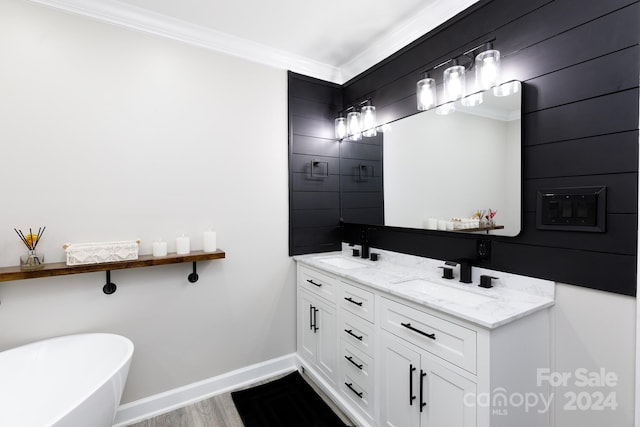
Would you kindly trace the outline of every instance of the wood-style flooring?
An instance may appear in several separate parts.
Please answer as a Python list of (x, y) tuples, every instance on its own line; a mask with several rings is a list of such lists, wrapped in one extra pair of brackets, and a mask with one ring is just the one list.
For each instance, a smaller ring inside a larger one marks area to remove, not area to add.
[[(131, 425), (127, 427), (244, 427), (239, 415), (235, 407), (230, 393), (225, 393), (184, 407)], [(302, 374), (303, 377), (344, 422), (349, 426), (355, 425), (349, 419), (312, 381), (307, 375)], [(278, 376), (243, 388), (248, 388), (271, 381), (280, 377)]]

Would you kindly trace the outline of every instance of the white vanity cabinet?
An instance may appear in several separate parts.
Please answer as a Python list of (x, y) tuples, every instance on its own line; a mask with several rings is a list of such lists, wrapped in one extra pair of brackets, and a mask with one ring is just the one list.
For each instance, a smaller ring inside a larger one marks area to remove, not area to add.
[[(380, 384), (381, 426), (429, 427), (476, 427), (476, 406), (465, 405), (465, 396), (476, 396), (476, 385), (472, 375), (462, 375), (449, 365), (446, 355), (452, 355), (455, 360), (475, 371), (475, 333), (465, 328), (384, 298), (380, 298), (382, 327), (380, 349), (381, 379)], [(435, 355), (439, 354), (446, 357), (442, 358)]]
[(538, 384), (538, 369), (549, 369), (550, 358), (549, 341), (549, 311), (544, 310), (533, 313), (494, 329), (488, 329), (396, 297), (378, 295), (377, 302), (380, 327), (379, 362), (380, 426), (430, 427), (549, 427), (549, 417), (543, 402), (549, 400), (549, 391), (545, 384)]
[(297, 350), (299, 355), (308, 362), (315, 366), (330, 384), (335, 385), (337, 374), (337, 360), (338, 346), (336, 305), (335, 301), (337, 285), (337, 280), (333, 277), (309, 268), (299, 267), (298, 271), (297, 300)]
[[(351, 269), (348, 274), (333, 273), (318, 264), (299, 262), (297, 279), (298, 297), (298, 354), (301, 362), (358, 426), (391, 427), (549, 427), (549, 384), (538, 384), (540, 370), (550, 370), (550, 298), (534, 304), (535, 297), (524, 297), (507, 305), (496, 305), (494, 312), (508, 310), (499, 323), (486, 324), (454, 315), (447, 309), (434, 308), (408, 291), (405, 297), (400, 287), (369, 286), (372, 277), (377, 277), (377, 270), (362, 271), (363, 284)], [(469, 302), (459, 300), (458, 307)]]

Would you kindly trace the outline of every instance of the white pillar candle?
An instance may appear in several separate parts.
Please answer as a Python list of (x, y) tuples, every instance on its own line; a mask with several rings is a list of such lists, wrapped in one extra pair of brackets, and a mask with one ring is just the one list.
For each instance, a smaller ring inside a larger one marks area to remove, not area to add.
[(447, 221), (443, 220), (438, 220), (437, 223), (437, 229), (439, 230), (446, 231), (446, 225)]
[(153, 252), (152, 252), (154, 257), (159, 257), (166, 256), (167, 254), (167, 242), (159, 240), (160, 241), (157, 241), (153, 242)]
[(216, 232), (211, 230), (207, 231), (205, 231), (203, 235), (203, 248), (204, 252), (215, 252), (217, 249)]
[(177, 237), (176, 242), (176, 253), (179, 255), (185, 255), (190, 253), (190, 240), (189, 236), (185, 236), (184, 234), (181, 236)]
[(437, 230), (438, 226), (438, 220), (435, 218), (428, 218), (428, 224), (427, 228), (431, 230)]

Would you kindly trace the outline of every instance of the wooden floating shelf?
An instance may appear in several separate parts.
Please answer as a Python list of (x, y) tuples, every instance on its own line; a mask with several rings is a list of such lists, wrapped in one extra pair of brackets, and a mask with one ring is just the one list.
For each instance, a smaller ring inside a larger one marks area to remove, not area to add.
[(490, 226), (474, 228), (464, 229), (460, 229), (448, 230), (446, 231), (463, 232), (473, 232), (486, 231), (504, 229), (504, 226), (500, 225), (496, 225), (494, 226)]
[(179, 255), (171, 253), (163, 257), (155, 257), (151, 255), (141, 255), (137, 260), (70, 266), (63, 262), (55, 263), (45, 263), (43, 268), (35, 270), (21, 270), (19, 266), (5, 267), (0, 267), (0, 282), (66, 275), (127, 269), (172, 264), (194, 262), (225, 258), (225, 251), (218, 250), (214, 252), (194, 251), (186, 255)]

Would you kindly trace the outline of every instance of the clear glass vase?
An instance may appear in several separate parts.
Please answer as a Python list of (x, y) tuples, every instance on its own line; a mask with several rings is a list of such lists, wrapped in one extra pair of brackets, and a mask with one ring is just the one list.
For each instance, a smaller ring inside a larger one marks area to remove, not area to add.
[(20, 256), (20, 266), (21, 270), (34, 270), (39, 269), (44, 267), (44, 254), (41, 253), (34, 250), (29, 250), (27, 254)]

